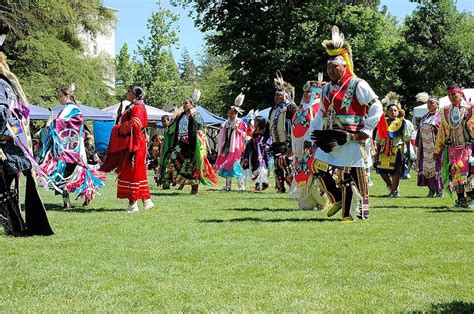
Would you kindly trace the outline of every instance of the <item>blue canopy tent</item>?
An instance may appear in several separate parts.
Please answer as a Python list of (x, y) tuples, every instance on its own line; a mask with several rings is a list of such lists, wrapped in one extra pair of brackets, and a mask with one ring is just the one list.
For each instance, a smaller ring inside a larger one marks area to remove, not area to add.
[(31, 104), (29, 106), (30, 114), (29, 116), (30, 120), (47, 120), (50, 116), (50, 111), (44, 108)]
[(212, 126), (217, 124), (221, 124), (226, 121), (225, 120), (225, 119), (218, 116), (212, 113), (204, 108), (200, 106), (197, 106), (196, 109), (197, 111), (201, 116), (207, 126)]

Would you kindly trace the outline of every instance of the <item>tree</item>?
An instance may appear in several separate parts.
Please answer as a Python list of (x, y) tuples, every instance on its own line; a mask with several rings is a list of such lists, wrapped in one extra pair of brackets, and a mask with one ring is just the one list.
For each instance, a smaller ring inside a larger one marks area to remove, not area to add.
[(140, 39), (138, 47), (133, 60), (140, 66), (135, 76), (135, 82), (140, 84), (145, 88), (146, 94), (146, 102), (155, 106), (164, 107), (176, 101), (173, 97), (177, 97), (176, 86), (179, 86), (179, 76), (175, 61), (168, 49), (178, 42), (178, 38), (173, 23), (177, 21), (178, 17), (169, 10), (161, 8), (160, 1), (157, 2), (158, 10), (154, 12), (148, 20), (147, 27), (150, 33), (147, 38)]
[(115, 59), (116, 87), (116, 95), (119, 97), (123, 95), (126, 91), (128, 87), (134, 83), (135, 75), (136, 77), (137, 64), (131, 60), (131, 57), (129, 52), (127, 43), (124, 43)]
[(33, 0), (27, 1), (5, 0), (0, 3), (0, 28), (10, 30), (3, 48), (9, 59), (9, 63), (13, 71), (18, 75), (29, 100), (43, 106), (57, 105), (57, 89), (63, 85), (75, 82), (77, 86), (77, 93), (78, 99), (85, 103), (101, 107), (110, 102), (110, 90), (104, 81), (109, 75), (110, 64), (111, 60), (104, 56), (93, 58), (83, 55), (83, 44), (80, 38), (80, 33), (96, 34), (105, 32), (114, 19), (113, 13), (102, 5), (100, 0)]
[(178, 65), (179, 67), (179, 72), (180, 78), (186, 82), (190, 83), (194, 82), (196, 78), (197, 70), (196, 66), (194, 62), (189, 54), (188, 50), (185, 47), (184, 50), (181, 56), (181, 60)]
[(409, 106), (415, 105), (413, 96), (422, 91), (444, 97), (447, 84), (451, 81), (455, 81), (466, 87), (470, 87), (473, 74), (474, 54), (474, 19), (472, 15), (457, 11), (454, 1), (450, 0), (441, 0), (419, 5), (415, 11), (405, 21), (403, 28), (403, 34), (405, 41), (400, 48), (400, 61), (401, 67), (399, 75), (403, 82), (402, 94), (406, 96)]
[(15, 63), (15, 71), (27, 93), (29, 101), (42, 106), (58, 105), (57, 96), (58, 88), (74, 82), (76, 86), (76, 98), (83, 103), (100, 108), (110, 104), (112, 97), (108, 88), (103, 79), (110, 67), (110, 61), (106, 58), (95, 58), (85, 57), (79, 52), (52, 35), (44, 32), (37, 32), (33, 35), (25, 37), (17, 43), (18, 49), (24, 51), (17, 59)]
[(207, 48), (201, 58), (201, 65), (199, 68), (198, 85), (202, 93), (200, 105), (217, 114), (225, 115), (227, 108), (232, 102), (237, 95), (233, 95), (230, 87), (231, 83), (230, 76), (229, 64), (226, 58), (222, 56), (217, 56), (208, 49)]
[(246, 108), (267, 106), (273, 103), (273, 78), (277, 69), (282, 70), (285, 80), (296, 86), (298, 102), (302, 92), (301, 88), (307, 80), (316, 79), (318, 70), (326, 68), (326, 55), (320, 43), (330, 36), (330, 29), (333, 24), (339, 26), (353, 46), (355, 69), (356, 74), (368, 80), (378, 93), (382, 93), (393, 84), (401, 84), (392, 73), (397, 71), (397, 63), (394, 55), (391, 51), (401, 39), (393, 18), (376, 10), (380, 1), (348, 1), (350, 5), (346, 2), (328, 1), (308, 1), (284, 0), (253, 2), (244, 5), (226, 1), (215, 1), (198, 0), (194, 1), (177, 1), (181, 4), (193, 6), (196, 24), (203, 32), (208, 32), (207, 42), (217, 55), (229, 55), (230, 93), (235, 95), (242, 91), (246, 94)]

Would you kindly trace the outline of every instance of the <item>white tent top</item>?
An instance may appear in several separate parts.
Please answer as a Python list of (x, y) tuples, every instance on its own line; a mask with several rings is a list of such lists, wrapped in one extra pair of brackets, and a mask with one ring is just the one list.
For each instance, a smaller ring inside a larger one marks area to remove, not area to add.
[[(162, 116), (167, 115), (172, 116), (172, 114), (163, 110), (147, 105), (145, 105), (146, 111), (147, 111), (148, 119), (150, 122), (157, 121), (161, 121)], [(117, 103), (117, 104), (101, 109), (104, 111), (113, 113), (115, 118), (118, 109), (121, 103)], [(130, 102), (126, 100), (122, 102), (123, 104), (123, 111), (130, 103)]]
[[(428, 112), (427, 105), (428, 104), (424, 104), (414, 108), (413, 113), (413, 119), (415, 118), (419, 118), (426, 114)], [(468, 89), (463, 89), (465, 95), (468, 102), (473, 101), (474, 101), (474, 88), (470, 88)], [(440, 107), (444, 107), (449, 105), (450, 103), (448, 96), (446, 96), (439, 99), (439, 101)]]

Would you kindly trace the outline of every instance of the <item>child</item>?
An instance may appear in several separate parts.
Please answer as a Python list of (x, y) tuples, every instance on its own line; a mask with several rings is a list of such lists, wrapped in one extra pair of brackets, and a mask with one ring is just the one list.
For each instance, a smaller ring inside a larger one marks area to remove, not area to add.
[(255, 181), (255, 192), (263, 191), (269, 187), (268, 178), (268, 173), (269, 159), (266, 147), (268, 143), (265, 142), (264, 135), (266, 124), (265, 118), (257, 116), (254, 121), (255, 131), (254, 131), (250, 140), (247, 144), (244, 154), (243, 153), (242, 165), (244, 169), (250, 169), (252, 173), (252, 180)]

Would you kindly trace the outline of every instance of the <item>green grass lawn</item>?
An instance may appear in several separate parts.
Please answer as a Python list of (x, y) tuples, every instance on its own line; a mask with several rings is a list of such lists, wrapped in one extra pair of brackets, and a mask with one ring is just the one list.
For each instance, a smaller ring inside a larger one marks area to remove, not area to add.
[(368, 221), (340, 222), (337, 217), (328, 218), (324, 212), (297, 210), (297, 203), (271, 190), (261, 194), (246, 192), (222, 192), (215, 188), (203, 188), (198, 197), (189, 195), (190, 189), (162, 191), (151, 184), (155, 209), (134, 214), (125, 214), (126, 201), (115, 199), (116, 185), (115, 176), (110, 175), (99, 197), (86, 209), (61, 210), (62, 200), (51, 192), (41, 190), (56, 236), (25, 238), (0, 237), (0, 312), (79, 311), (255, 311), (283, 312), (292, 311), (342, 312), (392, 311), (474, 311), (474, 239), (473, 235), (474, 211), (469, 209), (452, 209), (449, 199), (426, 199), (427, 189), (417, 188), (415, 179), (401, 181), (401, 199), (382, 198), (387, 189), (375, 174), (375, 186), (371, 188), (371, 217)]

